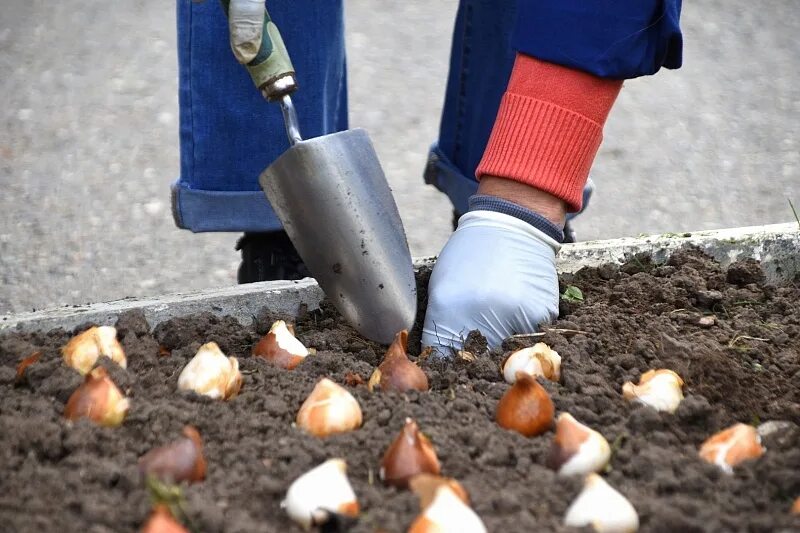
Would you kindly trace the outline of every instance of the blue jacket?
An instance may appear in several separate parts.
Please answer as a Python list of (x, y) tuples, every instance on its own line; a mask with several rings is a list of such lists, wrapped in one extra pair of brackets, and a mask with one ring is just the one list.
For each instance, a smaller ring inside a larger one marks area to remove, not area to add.
[(625, 79), (654, 74), (663, 66), (671, 69), (680, 68), (682, 61), (682, 37), (679, 25), (681, 0), (521, 0), (512, 42), (516, 50), (539, 59), (588, 72), (604, 78)]

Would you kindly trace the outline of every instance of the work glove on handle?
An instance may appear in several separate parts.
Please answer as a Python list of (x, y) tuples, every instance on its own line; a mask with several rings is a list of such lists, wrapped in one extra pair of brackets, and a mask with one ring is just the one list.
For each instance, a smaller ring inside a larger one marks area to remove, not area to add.
[(231, 48), (238, 62), (245, 65), (252, 61), (256, 56), (261, 46), (265, 15), (265, 5), (264, 0), (230, 0), (228, 11), (228, 22)]
[(470, 330), (479, 330), (488, 340), (490, 347), (499, 346), (505, 338), (515, 334), (535, 332), (540, 324), (552, 321), (558, 316), (559, 302), (559, 288), (555, 262), (560, 243), (524, 220), (503, 213), (478, 210), (469, 212), (460, 218), (457, 230), (453, 233), (437, 259), (428, 287), (428, 305), (422, 336), (423, 347), (432, 347), (441, 355), (447, 357), (460, 348)]
[(219, 0), (228, 19), (230, 44), (235, 58), (246, 67), (255, 85), (269, 101), (279, 101), (296, 90), (297, 86), (295, 72), (279, 30), (267, 12), (264, 0)]

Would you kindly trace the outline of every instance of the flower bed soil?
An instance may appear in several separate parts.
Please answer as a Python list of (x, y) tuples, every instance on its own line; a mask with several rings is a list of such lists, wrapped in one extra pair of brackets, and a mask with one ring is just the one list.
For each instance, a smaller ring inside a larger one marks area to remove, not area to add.
[[(473, 506), (491, 531), (560, 531), (563, 514), (581, 487), (580, 480), (560, 480), (544, 466), (553, 433), (529, 439), (494, 425), (495, 404), (507, 388), (498, 369), (504, 353), (482, 353), (480, 339), (472, 336), (469, 347), (478, 358), (473, 362), (421, 362), (433, 385), (430, 393), (370, 394), (364, 385), (348, 387), (363, 406), (364, 425), (357, 431), (320, 440), (292, 427), (296, 411), (316, 382), (325, 375), (343, 384), (348, 373), (357, 373), (366, 381), (385, 349), (359, 337), (327, 307), (298, 318), (298, 338), (319, 351), (291, 373), (249, 356), (251, 347), (276, 317), (265, 310), (248, 328), (233, 320), (206, 315), (177, 318), (151, 329), (139, 313), (124, 314), (116, 324), (128, 358), (128, 371), (106, 364), (113, 379), (131, 397), (132, 407), (122, 427), (107, 430), (83, 421), (68, 423), (62, 417), (63, 406), (82, 378), (63, 364), (59, 350), (73, 332), (12, 333), (0, 337), (0, 526), (3, 531), (109, 532), (138, 530), (148, 515), (149, 502), (137, 469), (137, 458), (153, 447), (176, 439), (185, 424), (194, 424), (205, 439), (208, 479), (185, 489), (187, 515), (197, 532), (297, 531), (278, 505), (291, 481), (328, 457), (344, 457), (363, 512), (353, 531), (404, 531), (419, 511), (414, 495), (382, 486), (377, 475), (380, 456), (410, 415), (435, 444), (445, 474), (459, 479), (471, 494)], [(641, 531), (798, 531), (800, 519), (788, 513), (800, 490), (800, 283), (780, 288), (763, 286), (759, 268), (752, 262), (736, 263), (727, 271), (697, 252), (680, 252), (662, 267), (639, 258), (624, 266), (585, 270), (561, 280), (583, 290), (584, 303), (563, 303), (561, 320), (544, 337), (507, 341), (506, 350), (544, 340), (563, 356), (561, 384), (545, 383), (558, 411), (566, 411), (603, 433), (615, 449), (606, 479), (630, 499), (641, 517)], [(215, 340), (226, 353), (238, 357), (245, 376), (241, 394), (230, 402), (214, 401), (176, 390), (177, 375), (202, 343)], [(788, 425), (765, 439), (767, 454), (727, 475), (697, 457), (697, 446), (712, 433), (735, 422), (758, 423), (770, 420), (789, 421)], [(686, 398), (673, 416), (625, 402), (620, 395), (621, 385), (649, 368), (671, 368), (684, 377)], [(26, 382), (14, 385), (15, 367), (22, 358), (41, 349), (42, 359), (28, 369)], [(717, 323), (702, 327), (699, 318), (714, 315)]]

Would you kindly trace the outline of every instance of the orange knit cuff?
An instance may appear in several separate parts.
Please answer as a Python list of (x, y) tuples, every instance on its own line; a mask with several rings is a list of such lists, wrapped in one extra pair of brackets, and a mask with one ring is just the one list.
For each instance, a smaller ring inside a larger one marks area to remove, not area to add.
[(603, 126), (622, 85), (622, 81), (603, 79), (584, 72), (549, 63), (518, 53), (507, 89), (502, 99), (491, 135), (481, 161), (476, 171), (476, 178), (488, 175), (509, 179), (530, 185), (562, 199), (567, 203), (569, 211), (580, 211), (582, 201), (582, 191), (588, 177), (589, 171), (601, 143)]

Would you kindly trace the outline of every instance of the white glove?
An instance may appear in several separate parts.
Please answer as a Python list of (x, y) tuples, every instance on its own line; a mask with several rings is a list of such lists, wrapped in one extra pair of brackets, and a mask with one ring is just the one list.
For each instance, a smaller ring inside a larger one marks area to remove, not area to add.
[(228, 21), (231, 47), (238, 62), (242, 64), (247, 64), (255, 58), (261, 46), (263, 27), (265, 16), (265, 0), (230, 0), (228, 14)]
[(475, 210), (461, 216), (457, 230), (451, 236), (438, 258), (429, 283), (427, 312), (423, 328), (422, 345), (433, 347), (442, 355), (449, 356), (461, 347), (469, 331), (477, 329), (485, 336), (491, 347), (499, 346), (506, 337), (514, 334), (535, 332), (540, 323), (553, 321), (557, 316), (559, 307), (559, 291), (555, 260), (560, 244), (555, 240), (526, 222), (509, 215), (489, 211)]

